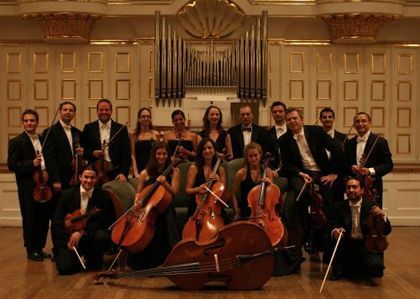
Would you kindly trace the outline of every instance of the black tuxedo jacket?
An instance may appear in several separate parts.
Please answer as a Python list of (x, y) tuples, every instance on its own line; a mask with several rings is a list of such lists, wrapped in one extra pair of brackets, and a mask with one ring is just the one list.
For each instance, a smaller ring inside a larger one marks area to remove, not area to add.
[[(74, 149), (77, 142), (80, 142), (81, 131), (73, 126), (71, 127), (71, 131), (73, 142), (73, 144), (70, 144), (67, 138), (65, 131), (60, 122), (56, 122), (52, 127), (46, 140), (44, 148), (44, 156), (46, 161), (48, 174), (49, 173), (51, 182), (61, 182), (63, 187), (68, 187), (71, 179), (73, 175), (72, 164), (73, 159), (72, 148)], [(43, 133), (44, 139), (48, 131), (46, 128)]]
[[(64, 224), (65, 216), (68, 214), (80, 209), (80, 203), (81, 199), (80, 192), (80, 185), (77, 185), (62, 192), (52, 223), (51, 231), (52, 233), (52, 240), (55, 247), (66, 247), (69, 240), (70, 234), (66, 229)], [(84, 230), (87, 235), (90, 235), (98, 230), (107, 230), (109, 226), (115, 221), (115, 211), (111, 200), (104, 192), (101, 187), (95, 186), (91, 197), (88, 202), (87, 211), (89, 211), (95, 207), (101, 210), (97, 213), (92, 215), (88, 220)]]
[[(345, 229), (345, 237), (350, 239), (352, 228), (352, 218), (351, 209), (348, 200), (344, 201), (340, 201), (335, 203), (334, 208), (334, 212), (332, 213), (332, 217), (330, 221), (329, 228), (331, 234), (333, 229), (341, 227)], [(371, 200), (367, 200), (363, 199), (362, 201), (360, 213), (360, 222), (363, 235), (364, 237), (368, 233), (366, 223), (367, 218), (373, 206), (379, 206), (375, 201)], [(388, 235), (391, 231), (391, 224), (387, 218), (385, 225), (384, 231), (384, 235)]]
[[(275, 142), (270, 137), (266, 130), (262, 127), (252, 123), (251, 141), (260, 144), (263, 150), (263, 153), (269, 152), (275, 156), (277, 155), (277, 151)], [(230, 128), (228, 132), (231, 138), (232, 145), (233, 151), (233, 159), (244, 157), (244, 142), (242, 128), (242, 124), (239, 124)]]
[[(128, 131), (125, 126), (120, 133), (113, 140), (109, 147), (109, 153), (113, 168), (113, 173), (117, 174), (121, 173), (127, 176), (129, 172), (131, 164), (130, 151), (130, 145)], [(84, 156), (87, 161), (91, 162), (95, 162), (96, 158), (91, 154), (96, 150), (101, 150), (102, 146), (102, 141), (100, 140), (99, 121), (95, 121), (85, 125), (81, 137), (82, 146), (84, 147)], [(111, 125), (110, 140), (123, 125), (112, 120)]]
[(334, 130), (334, 139), (338, 144), (341, 147), (345, 141), (347, 135), (336, 130)]
[[(303, 127), (306, 140), (314, 158), (323, 175), (332, 173), (339, 174), (340, 172), (340, 164), (337, 162), (341, 159), (341, 155), (338, 144), (328, 135), (326, 133), (322, 127), (318, 126), (305, 126)], [(281, 172), (282, 175), (290, 177), (297, 177), (304, 169), (298, 145), (291, 131), (289, 131), (280, 137), (278, 141), (281, 153), (281, 157), (283, 165)], [(329, 160), (326, 150), (326, 148), (332, 154)]]
[[(388, 173), (393, 169), (392, 155), (389, 148), (387, 140), (381, 137), (380, 136), (373, 149), (372, 147), (377, 137), (377, 135), (370, 133), (369, 137), (366, 143), (364, 151), (365, 156), (367, 156), (371, 149), (372, 151), (367, 160), (364, 166), (367, 168), (373, 167), (375, 170), (375, 181), (382, 184), (382, 177)], [(356, 160), (357, 136), (351, 139), (345, 143), (344, 151), (345, 165), (347, 174), (352, 175), (351, 166), (358, 164)]]
[[(15, 172), (16, 177), (19, 188), (19, 181), (26, 180), (32, 181), (32, 175), (36, 168), (33, 164), (33, 160), (37, 156), (30, 138), (25, 131), (16, 137), (10, 140), (8, 150), (8, 160), (7, 162), (9, 170)], [(43, 139), (40, 135), (40, 142), (42, 143)]]

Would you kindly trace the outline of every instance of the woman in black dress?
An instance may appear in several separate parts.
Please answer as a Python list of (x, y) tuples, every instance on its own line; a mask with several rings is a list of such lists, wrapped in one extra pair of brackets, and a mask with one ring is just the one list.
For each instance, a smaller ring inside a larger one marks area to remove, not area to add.
[(225, 154), (225, 159), (228, 160), (232, 159), (233, 156), (231, 140), (230, 136), (226, 130), (222, 127), (223, 119), (222, 113), (219, 107), (212, 105), (207, 108), (203, 117), (203, 130), (198, 134), (203, 138), (207, 137), (211, 139), (215, 142), (216, 152)]
[(149, 159), (149, 155), (152, 149), (153, 143), (160, 140), (160, 133), (153, 129), (152, 124), (152, 117), (150, 109), (146, 108), (141, 108), (138, 112), (136, 128), (134, 132), (130, 136), (131, 153), (131, 157), (133, 172), (133, 176), (137, 178), (142, 170), (145, 168), (147, 163)]
[(171, 116), (174, 128), (164, 134), (163, 140), (168, 143), (170, 150), (170, 154), (172, 155), (176, 152), (181, 155), (185, 158), (191, 161), (195, 160), (197, 145), (201, 139), (199, 135), (186, 129), (185, 122), (185, 114), (180, 110), (174, 110)]
[[(250, 142), (245, 148), (244, 166), (236, 173), (234, 181), (233, 193), (232, 196), (234, 212), (234, 220), (245, 218), (249, 218), (251, 214), (251, 210), (248, 205), (247, 197), (250, 190), (261, 182), (264, 181), (269, 184), (273, 184), (273, 171), (269, 168), (266, 169), (266, 177), (262, 178), (263, 171), (261, 163), (262, 153), (262, 148), (258, 143)], [(240, 190), (240, 197), (238, 201), (238, 193)]]
[[(172, 248), (179, 240), (179, 235), (176, 220), (175, 209), (172, 203), (165, 211), (164, 214), (158, 216), (156, 223), (156, 229), (151, 242), (145, 250), (137, 253), (128, 255), (127, 264), (133, 269), (141, 269), (155, 267), (163, 263)], [(166, 190), (174, 196), (178, 192), (180, 180), (180, 170), (175, 166), (167, 177), (161, 175), (171, 162), (171, 158), (167, 144), (163, 142), (156, 142), (153, 147), (150, 156), (147, 166), (140, 174), (138, 178), (138, 184), (137, 193), (138, 194), (147, 186), (152, 184), (157, 181), (164, 186)], [(137, 195), (135, 200), (142, 200)]]

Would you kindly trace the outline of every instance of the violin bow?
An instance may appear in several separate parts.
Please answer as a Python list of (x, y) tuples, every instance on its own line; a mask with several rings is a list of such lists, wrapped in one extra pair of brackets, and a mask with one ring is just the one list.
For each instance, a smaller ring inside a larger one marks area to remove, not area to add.
[(348, 139), (351, 132), (354, 127), (352, 124), (350, 128), (348, 131), (344, 140), (341, 144), (341, 148), (345, 147), (344, 146), (344, 145)]
[(226, 207), (229, 208), (229, 205), (218, 196), (210, 189), (206, 186), (205, 187), (206, 191), (207, 191), (212, 195), (220, 202)]
[(380, 135), (377, 135), (372, 146), (369, 151), (364, 160), (361, 166), (362, 167), (364, 167), (373, 150), (373, 149), (377, 143), (378, 139), (379, 141)]
[(300, 199), (305, 189), (308, 184), (309, 183), (305, 182), (300, 191), (296, 199), (296, 201), (297, 203)]
[(78, 251), (74, 245), (72, 249), (74, 251), (82, 267), (86, 270), (87, 270), (87, 269), (81, 257), (78, 252)]
[(49, 135), (53, 125), (55, 121), (60, 110), (59, 108), (58, 108), (52, 121), (47, 131), (45, 138), (42, 143), (41, 148), (41, 153), (43, 149), (47, 139)]
[(322, 284), (320, 288), (319, 293), (322, 293), (323, 288), (326, 281), (326, 279), (330, 270), (332, 263), (335, 257), (336, 253), (338, 247), (343, 234), (343, 231), (341, 230), (339, 235), (333, 252), (329, 263), (325, 274), (323, 280)]
[(118, 130), (110, 139), (103, 148), (102, 150), (103, 150), (107, 147), (110, 146), (110, 145), (115, 139), (117, 135), (121, 133), (124, 128), (127, 127), (127, 126), (129, 122), (128, 121), (123, 125), (118, 129)]

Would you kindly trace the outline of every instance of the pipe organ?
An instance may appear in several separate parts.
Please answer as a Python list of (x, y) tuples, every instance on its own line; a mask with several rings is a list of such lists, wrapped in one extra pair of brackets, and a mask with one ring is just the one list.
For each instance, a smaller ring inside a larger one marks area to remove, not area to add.
[(202, 39), (184, 39), (181, 34), (176, 32), (176, 22), (169, 22), (167, 18), (161, 16), (159, 12), (155, 12), (155, 98), (158, 103), (181, 99), (190, 91), (206, 94), (219, 94), (233, 89), (238, 98), (245, 101), (260, 101), (265, 104), (267, 97), (267, 14), (265, 10), (261, 16), (253, 16), (248, 18), (250, 24), (249, 29), (243, 32), (237, 32), (237, 39), (225, 39), (217, 38), (217, 34), (205, 34)]

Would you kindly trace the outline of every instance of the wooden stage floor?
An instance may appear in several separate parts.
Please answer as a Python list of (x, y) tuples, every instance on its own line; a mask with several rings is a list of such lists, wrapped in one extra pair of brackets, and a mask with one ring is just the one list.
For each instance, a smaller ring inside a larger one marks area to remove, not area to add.
[[(70, 276), (58, 276), (54, 265), (51, 261), (37, 262), (27, 261), (22, 242), (22, 233), (20, 228), (0, 228), (0, 233), (2, 241), (0, 249), (0, 298), (55, 298), (59, 299), (70, 298), (98, 298), (102, 299), (109, 298), (188, 298), (262, 298), (266, 299), (277, 298), (307, 298), (311, 297), (324, 298), (397, 298), (401, 299), (414, 298), (420, 298), (420, 235), (420, 227), (395, 227), (389, 238), (390, 246), (385, 255), (386, 265), (385, 276), (381, 279), (327, 281), (322, 296), (318, 293), (326, 267), (317, 262), (310, 262), (308, 258), (303, 264), (300, 273), (282, 277), (272, 277), (268, 283), (260, 290), (254, 291), (230, 291), (215, 287), (197, 291), (184, 291), (176, 289), (170, 281), (164, 278), (136, 280), (132, 278), (128, 279), (119, 279), (111, 284), (101, 285), (94, 285), (92, 278), (92, 273), (82, 273)], [(50, 244), (46, 250), (50, 251)]]

